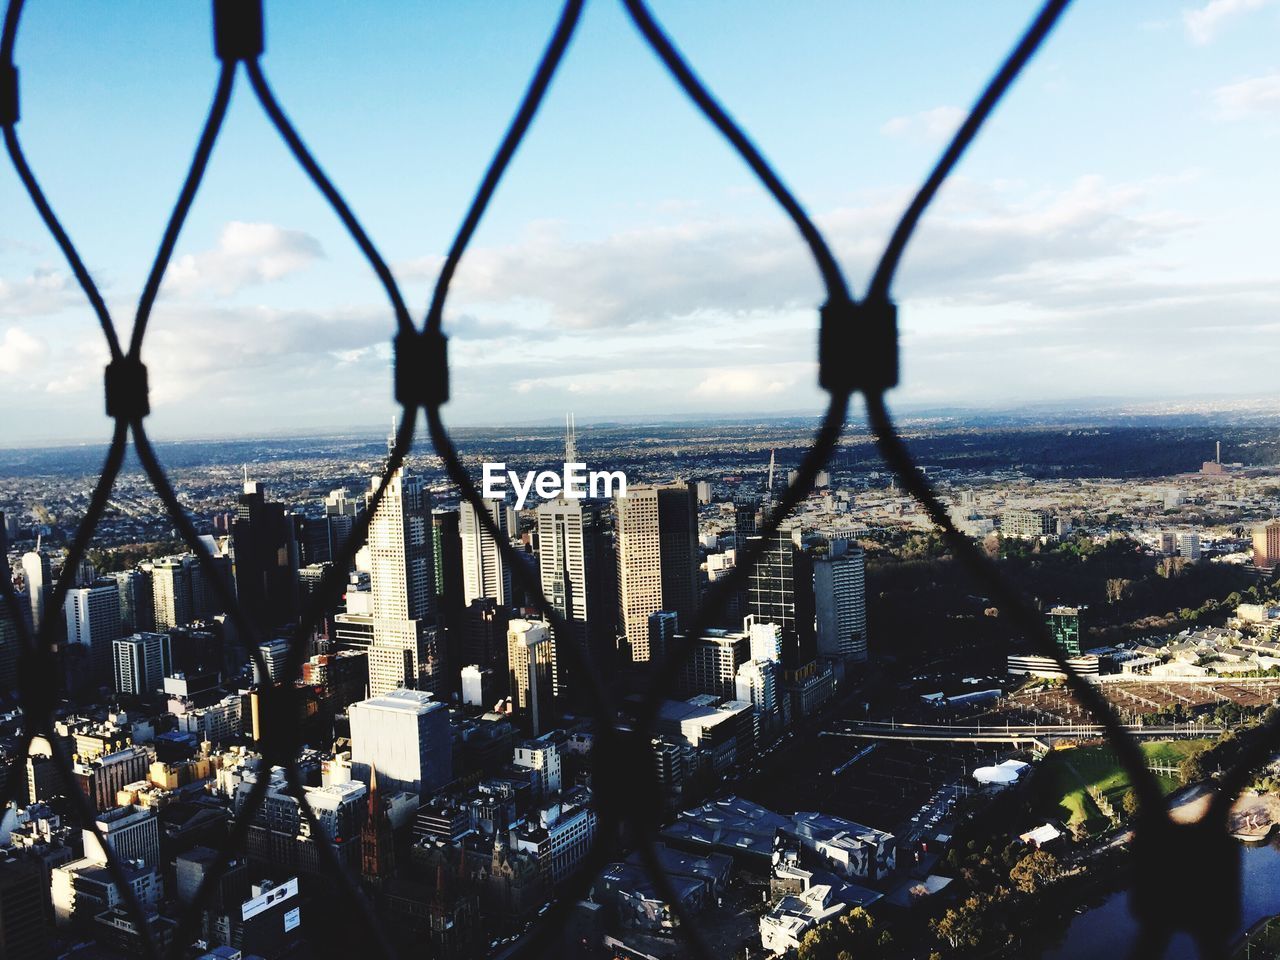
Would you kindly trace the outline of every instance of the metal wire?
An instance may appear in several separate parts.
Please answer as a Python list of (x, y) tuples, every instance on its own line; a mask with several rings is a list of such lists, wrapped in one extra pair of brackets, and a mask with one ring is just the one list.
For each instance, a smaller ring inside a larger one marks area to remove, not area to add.
[[(107, 389), (115, 424), (102, 471), (69, 549), (50, 609), (60, 610), (109, 499), (129, 442), (182, 539), (194, 555), (259, 670), (267, 677), (256, 626), (240, 606), (177, 496), (142, 424), (148, 410), (141, 350), (158, 293), (221, 130), (240, 63), (265, 114), (317, 190), (324, 196), (379, 280), (402, 342), (429, 344), (437, 354), (397, 353), (399, 365), (424, 357), (424, 368), (397, 370), (397, 383), (436, 378), (402, 399), (403, 417), (369, 503), (320, 586), (304, 605), (279, 677), (258, 690), (263, 710), (282, 727), (268, 731), (254, 780), (231, 820), (229, 834), (178, 924), (169, 957), (182, 957), (237, 850), (243, 848), (268, 793), (273, 765), (284, 768), (286, 784), (312, 834), (325, 874), (336, 879), (341, 903), (357, 905), (358, 941), (389, 958), (392, 949), (358, 882), (349, 875), (307, 798), (298, 764), (302, 730), (283, 721), (310, 637), (336, 599), (386, 490), (412, 446), (419, 412), (424, 412), (430, 440), (448, 475), (499, 549), (514, 577), (560, 638), (575, 636), (571, 622), (544, 595), (542, 584), (496, 527), (444, 424), (440, 407), (448, 397), (442, 321), (450, 284), (498, 187), (536, 116), (580, 21), (584, 0), (567, 0), (526, 90), (466, 212), (437, 278), (421, 332), (415, 326), (393, 273), (340, 192), (317, 162), (279, 104), (260, 65), (261, 41), (216, 45), (222, 60), (214, 95), (192, 159), (140, 296), (126, 355), (101, 294), (28, 163), (16, 133), (17, 114), (2, 125), (6, 148), (19, 179), (98, 318), (119, 382)], [(868, 420), (884, 461), (939, 528), (950, 551), (1039, 649), (1059, 662), (1074, 696), (1104, 729), (1139, 797), (1138, 841), (1160, 837), (1171, 828), (1157, 782), (1111, 707), (1058, 650), (1034, 606), (952, 522), (936, 492), (915, 465), (887, 410), (881, 387), (832, 384), (826, 414), (793, 479), (730, 574), (712, 584), (693, 618), (655, 669), (632, 728), (620, 724), (592, 643), (557, 644), (577, 696), (593, 717), (597, 836), (588, 853), (559, 891), (556, 903), (520, 942), (523, 954), (555, 954), (568, 911), (611, 859), (632, 848), (677, 919), (690, 951), (701, 959), (714, 955), (676, 894), (654, 846), (658, 813), (645, 800), (658, 785), (649, 752), (656, 716), (698, 638), (715, 623), (777, 532), (806, 497), (840, 441), (855, 389), (864, 395)], [(724, 137), (797, 229), (819, 273), (832, 322), (854, 325), (862, 315), (827, 241), (769, 162), (696, 74), (642, 0), (621, 0), (640, 36), (710, 125)], [(89, 799), (76, 787), (70, 759), (54, 730), (53, 616), (33, 636), (7, 574), (0, 589), (19, 636), (23, 721), (22, 745), (8, 772), (6, 799), (14, 798), (34, 735), (44, 734), (82, 820), (98, 838), (130, 919), (143, 932), (147, 918), (124, 876), (124, 866), (101, 832)], [(864, 304), (889, 305), (892, 281), (916, 226), (986, 120), (1058, 21), (1070, 0), (1048, 0), (992, 78), (897, 223), (872, 276)], [(1223, 779), (1206, 825), (1225, 833), (1227, 806), (1280, 739), (1279, 715)], [(1206, 957), (1226, 955), (1221, 936), (1181, 917), (1144, 915), (1134, 956), (1157, 956), (1177, 928), (1192, 929)], [(0, 64), (11, 69), (23, 0), (8, 0), (0, 46)], [(1145, 876), (1139, 862), (1138, 891), (1168, 877)], [(158, 959), (155, 945), (144, 937), (145, 956)]]

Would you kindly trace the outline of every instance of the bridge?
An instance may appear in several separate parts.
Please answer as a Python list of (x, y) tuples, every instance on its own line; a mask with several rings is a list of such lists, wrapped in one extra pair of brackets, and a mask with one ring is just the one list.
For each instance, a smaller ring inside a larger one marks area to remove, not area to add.
[[(1046, 746), (1056, 739), (1093, 739), (1107, 736), (1104, 728), (1097, 724), (1032, 724), (1028, 725), (967, 723), (923, 724), (888, 721), (848, 721), (838, 721), (832, 728), (820, 732), (819, 736), (837, 736), (876, 740), (933, 741), (1011, 743), (1036, 742)], [(1137, 739), (1212, 738), (1222, 735), (1223, 728), (1196, 722), (1177, 724), (1146, 725), (1140, 724), (1123, 724), (1122, 728)]]

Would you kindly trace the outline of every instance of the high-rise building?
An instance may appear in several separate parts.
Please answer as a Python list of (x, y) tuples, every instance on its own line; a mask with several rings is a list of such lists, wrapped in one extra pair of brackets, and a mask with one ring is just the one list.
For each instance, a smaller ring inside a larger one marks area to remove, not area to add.
[[(510, 606), (512, 602), (512, 587), (511, 572), (501, 554), (498, 544), (483, 524), (471, 503), (464, 499), (459, 506), (459, 530), (461, 542), (463, 578), (463, 603), (469, 606), (474, 599), (485, 597), (493, 599), (500, 606)], [(509, 539), (517, 529), (514, 511), (502, 499), (486, 501), (486, 511), (501, 536)]]
[(1044, 536), (1054, 535), (1055, 529), (1054, 519), (1048, 511), (1037, 509), (1013, 508), (1005, 511), (1001, 516), (1000, 533), (1002, 537), (1034, 540)]
[(1055, 644), (1065, 656), (1076, 657), (1081, 655), (1081, 614), (1085, 607), (1076, 607), (1056, 606), (1046, 613), (1046, 622)]
[(1201, 556), (1201, 545), (1199, 533), (1189, 531), (1179, 532), (1177, 539), (1177, 552), (1179, 556), (1192, 561), (1199, 560)]
[[(127, 861), (140, 861), (148, 867), (160, 866), (161, 853), (160, 832), (156, 809), (127, 805), (105, 810), (96, 817), (97, 824), (112, 851), (121, 859)], [(82, 830), (84, 856), (101, 864), (107, 863), (107, 856), (93, 831), (87, 828)]]
[(813, 556), (817, 648), (822, 655), (855, 662), (865, 661), (867, 657), (867, 642), (864, 550), (861, 546), (846, 539), (834, 539), (829, 542), (828, 553)]
[(82, 648), (87, 651), (92, 671), (97, 680), (104, 682), (110, 671), (114, 650), (113, 645), (121, 636), (121, 617), (119, 591), (115, 579), (105, 578), (93, 582), (91, 586), (73, 588), (67, 593), (64, 608), (68, 643)]
[(736, 694), (736, 678), (739, 667), (749, 659), (751, 643), (749, 635), (743, 632), (732, 632), (720, 629), (710, 629), (694, 642), (691, 652), (682, 665), (677, 678), (677, 689), (682, 696), (705, 694), (720, 698), (734, 698)]
[(675, 611), (655, 611), (648, 619), (648, 649), (651, 662), (658, 663), (664, 660), (671, 649), (672, 644), (679, 629), (679, 619)]
[(1267, 524), (1256, 527), (1253, 531), (1253, 562), (1255, 567), (1268, 571), (1273, 570), (1280, 562), (1280, 520), (1271, 520)]
[(626, 642), (630, 660), (634, 663), (648, 663), (650, 659), (649, 638), (649, 617), (663, 608), (663, 587), (658, 488), (651, 486), (632, 486), (627, 491), (627, 495), (616, 499), (616, 547), (618, 570), (618, 624)]
[(535, 737), (550, 726), (556, 659), (556, 648), (547, 622), (516, 619), (510, 622), (508, 633), (509, 686), (513, 712), (526, 721)]
[(349, 710), (353, 764), (376, 770), (382, 789), (390, 793), (404, 791), (425, 799), (452, 780), (452, 743), (446, 705), (423, 691), (398, 689), (351, 704)]
[(678, 483), (658, 488), (658, 518), (662, 572), (662, 609), (675, 611), (683, 623), (691, 624), (700, 601), (697, 497), (694, 484)]
[[(421, 479), (402, 466), (390, 479), (369, 527), (371, 610), (373, 621), (373, 642), (369, 649), (370, 693), (375, 696), (401, 688), (445, 692), (445, 667), (436, 616), (430, 493)], [(371, 486), (375, 489), (382, 479), (374, 476)]]
[(348, 488), (341, 488), (330, 492), (324, 500), (326, 527), (330, 560), (336, 560), (348, 541), (353, 528), (367, 508), (367, 496), (351, 498)]
[(171, 641), (168, 633), (140, 632), (113, 642), (115, 691), (120, 694), (143, 696), (154, 693), (162, 688), (165, 679), (172, 671)]
[(9, 694), (17, 691), (17, 666), (21, 650), (19, 629), (6, 602), (0, 602), (0, 694)]
[(553, 637), (558, 650), (554, 661), (553, 688), (557, 698), (573, 688), (574, 681), (563, 649), (566, 644), (574, 644), (583, 657), (595, 661), (597, 672), (606, 673), (613, 649), (615, 612), (603, 604), (609, 592), (602, 578), (603, 529), (599, 506), (584, 500), (563, 498), (544, 503), (536, 509), (541, 588), (554, 608), (567, 622), (568, 637)]
[(458, 511), (437, 509), (432, 511), (432, 540), (437, 618), (444, 631), (446, 661), (449, 665), (451, 689), (456, 689), (458, 679), (455, 675), (460, 665), (470, 663), (465, 654), (468, 632), (466, 605), (463, 601), (463, 549), (460, 531), (460, 515)]
[(23, 555), (21, 563), (31, 610), (32, 627), (37, 631), (41, 630), (46, 618), (46, 604), (51, 594), (53, 583), (49, 558), (41, 552), (38, 543), (36, 549)]
[[(782, 664), (785, 669), (795, 670), (812, 662), (816, 656), (815, 619), (812, 562), (810, 555), (800, 549), (800, 527), (795, 524), (783, 524), (765, 544), (760, 559), (752, 566), (748, 583), (748, 609), (756, 622), (777, 624), (782, 630)], [(760, 542), (760, 537), (752, 537), (751, 542)]]
[(261, 483), (248, 480), (246, 475), (242, 493), (238, 500), (236, 518), (233, 524), (234, 570), (237, 597), (241, 608), (258, 629), (264, 631), (296, 621), (299, 612), (297, 576), (300, 558), (293, 516), (282, 504), (267, 501)]
[(759, 496), (745, 492), (739, 492), (734, 498), (735, 538), (734, 547), (740, 554), (746, 549), (748, 540), (756, 535), (758, 525), (761, 502)]
[(155, 615), (150, 573), (141, 569), (136, 569), (115, 573), (110, 575), (116, 582), (119, 595), (122, 634), (155, 629)]
[(37, 858), (0, 859), (0, 954), (8, 960), (47, 960), (52, 954), (52, 926), (47, 920), (52, 911), (48, 867)]
[(507, 634), (509, 618), (507, 610), (491, 598), (478, 598), (470, 603), (465, 612), (465, 639), (463, 644), (462, 659), (465, 663), (493, 669), (505, 676), (507, 660)]
[(778, 730), (781, 718), (779, 707), (779, 697), (776, 660), (748, 660), (739, 666), (735, 678), (735, 700), (751, 703), (755, 710), (757, 723), (756, 734), (757, 743), (770, 736)]
[(153, 606), (153, 620), (155, 629), (161, 631), (185, 625), (195, 618), (193, 591), (193, 579), (199, 576), (195, 555), (186, 554), (161, 558), (151, 562), (150, 566)]

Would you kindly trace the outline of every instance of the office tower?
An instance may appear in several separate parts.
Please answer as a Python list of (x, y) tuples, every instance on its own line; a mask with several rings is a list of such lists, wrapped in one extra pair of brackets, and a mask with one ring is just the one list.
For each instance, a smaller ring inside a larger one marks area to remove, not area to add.
[(258, 684), (273, 682), (281, 682), (284, 678), (291, 645), (291, 638), (284, 636), (276, 636), (258, 644), (258, 650), (267, 674), (264, 678), (261, 673), (262, 669), (255, 660), (253, 666), (254, 682)]
[(538, 771), (541, 779), (541, 799), (545, 801), (560, 794), (562, 786), (562, 768), (560, 746), (564, 735), (560, 733), (553, 733), (518, 742), (515, 747), (512, 761), (514, 766)]
[(735, 548), (740, 554), (746, 549), (748, 540), (756, 535), (758, 525), (761, 502), (759, 496), (745, 492), (739, 492), (734, 498), (735, 538)]
[(74, 588), (67, 593), (64, 607), (68, 644), (80, 647), (87, 652), (92, 672), (96, 680), (104, 682), (110, 671), (113, 654), (113, 645), (121, 636), (121, 617), (118, 585), (114, 579), (106, 578), (96, 581), (90, 586)]
[(1004, 511), (1001, 516), (1000, 536), (1022, 539), (1035, 539), (1054, 534), (1054, 519), (1046, 510), (1015, 508)]
[[(246, 848), (251, 867), (284, 876), (302, 873), (308, 882), (332, 883), (332, 876), (326, 873), (325, 860), (320, 855), (316, 836), (279, 767), (268, 770), (265, 765), (257, 771), (244, 770), (234, 798), (234, 811), (237, 816), (246, 814), (247, 799), (258, 776), (270, 777), (263, 802), (251, 816)], [(364, 818), (367, 788), (361, 781), (303, 787), (304, 800), (311, 808), (319, 828), (326, 835), (339, 862), (348, 870), (358, 870), (360, 861), (360, 827)]]
[(1266, 524), (1254, 528), (1252, 537), (1253, 541), (1253, 562), (1255, 567), (1268, 571), (1273, 570), (1280, 561), (1280, 520), (1271, 520)]
[(0, 860), (0, 954), (8, 960), (47, 960), (52, 954), (52, 928), (47, 919), (52, 912), (48, 868), (39, 858), (30, 857)]
[[(460, 515), (458, 511), (432, 510), (432, 539), (436, 606), (438, 618), (444, 628), (445, 646), (445, 657), (452, 674), (460, 665), (467, 662), (464, 651), (467, 637), (466, 606), (463, 600), (463, 548), (460, 530)], [(457, 676), (450, 676), (451, 687), (456, 689)]]
[(7, 695), (17, 690), (17, 666), (21, 650), (19, 629), (14, 620), (8, 604), (0, 599), (0, 695)]
[(236, 594), (241, 608), (256, 627), (263, 632), (297, 620), (298, 613), (297, 572), (299, 568), (299, 552), (293, 517), (282, 504), (266, 501), (264, 487), (256, 481), (247, 480), (247, 473), (232, 529)]
[[(97, 816), (96, 822), (112, 851), (121, 859), (127, 861), (140, 861), (148, 867), (160, 867), (161, 851), (160, 832), (156, 809), (125, 805), (106, 810)], [(92, 830), (86, 828), (82, 831), (84, 857), (103, 864), (107, 863), (107, 856)]]
[(755, 617), (748, 616), (744, 618), (744, 632), (748, 633), (750, 648), (750, 659), (759, 660), (768, 660), (780, 663), (782, 655), (782, 629), (778, 624), (770, 622), (757, 622)]
[[(370, 524), (368, 544), (370, 555), (371, 612), (373, 620), (373, 641), (369, 648), (370, 692), (373, 696), (404, 688), (444, 693), (446, 686), (445, 671), (436, 618), (430, 494), (422, 480), (402, 466), (391, 478)], [(374, 476), (370, 485), (375, 489), (382, 478)]]
[(46, 612), (46, 605), (53, 589), (53, 583), (49, 558), (42, 553), (38, 542), (36, 549), (23, 555), (21, 563), (30, 604), (33, 629), (37, 631), (41, 630), (45, 622)]
[[(812, 561), (808, 554), (799, 548), (800, 528), (795, 524), (783, 524), (765, 544), (760, 558), (751, 569), (748, 585), (748, 601), (750, 612), (756, 622), (777, 624), (782, 630), (782, 666), (794, 670), (813, 661), (816, 656), (816, 648)], [(752, 542), (759, 542), (761, 538), (753, 537)]]
[[(458, 523), (461, 543), (463, 581), (463, 603), (468, 605), (477, 598), (486, 597), (494, 599), (501, 607), (513, 605), (511, 572), (499, 551), (499, 545), (484, 526), (470, 502), (463, 500), (460, 506)], [(486, 511), (501, 536), (509, 540), (518, 528), (514, 512), (504, 500), (486, 501)]]
[(619, 625), (628, 647), (631, 663), (648, 663), (650, 659), (648, 630), (650, 615), (663, 608), (663, 580), (661, 564), (658, 495), (657, 487), (633, 487), (628, 489), (627, 496), (616, 499)]
[(694, 484), (680, 483), (658, 487), (658, 519), (662, 573), (662, 609), (676, 611), (682, 623), (692, 624), (700, 600), (697, 499)]
[(1177, 535), (1177, 552), (1179, 556), (1192, 561), (1199, 560), (1201, 556), (1201, 544), (1199, 534), (1192, 532), (1182, 532)]
[(696, 489), (697, 501), (699, 505), (703, 505), (710, 504), (712, 496), (711, 487), (709, 481), (696, 481)]
[(351, 498), (348, 488), (341, 488), (330, 492), (324, 501), (326, 526), (328, 541), (329, 559), (336, 560), (346, 545), (354, 527), (367, 508), (367, 496)]
[(557, 650), (554, 662), (553, 687), (555, 696), (566, 696), (576, 682), (564, 651), (566, 644), (574, 644), (582, 656), (594, 662), (597, 672), (606, 675), (611, 666), (616, 616), (613, 608), (604, 606), (611, 591), (601, 577), (604, 532), (598, 505), (583, 500), (562, 498), (544, 503), (537, 508), (538, 554), (542, 590), (555, 610), (567, 621), (568, 637), (554, 637)]
[(1051, 609), (1046, 615), (1046, 621), (1054, 643), (1065, 656), (1072, 657), (1081, 655), (1081, 614), (1085, 607), (1074, 607), (1058, 606)]
[(768, 737), (777, 731), (781, 720), (776, 662), (772, 660), (760, 660), (752, 659), (740, 665), (735, 676), (735, 699), (752, 704), (757, 716), (756, 738), (758, 743), (764, 737)]
[(846, 539), (834, 539), (829, 542), (828, 553), (813, 556), (817, 646), (822, 655), (848, 661), (861, 662), (867, 659), (865, 576), (865, 559), (862, 547)]
[(349, 710), (352, 747), (352, 763), (376, 770), (382, 789), (388, 793), (407, 792), (425, 800), (452, 779), (452, 746), (447, 706), (423, 691), (398, 689), (351, 704)]
[(509, 615), (506, 609), (490, 598), (480, 598), (471, 602), (465, 612), (465, 635), (461, 657), (465, 663), (493, 669), (505, 676), (507, 665), (507, 636)]
[(676, 635), (679, 629), (679, 618), (673, 611), (655, 611), (648, 619), (648, 646), (650, 662), (659, 663), (664, 660), (671, 649)]
[(508, 633), (509, 686), (513, 712), (525, 722), (535, 737), (550, 727), (557, 657), (555, 644), (550, 634), (550, 623), (516, 619), (510, 622)]
[(156, 630), (161, 631), (188, 624), (194, 617), (193, 591), (192, 576), (197, 576), (196, 569), (197, 562), (194, 555), (187, 554), (160, 558), (150, 564), (153, 605), (153, 619)]
[(110, 575), (116, 582), (119, 598), (122, 634), (127, 634), (139, 631), (146, 631), (155, 629), (155, 615), (150, 573), (141, 569), (136, 569), (115, 573)]
[(1173, 556), (1177, 554), (1178, 550), (1178, 536), (1176, 531), (1168, 530), (1160, 532), (1158, 536), (1159, 552), (1165, 556)]
[(740, 666), (750, 658), (750, 636), (743, 632), (732, 632), (720, 629), (710, 629), (694, 642), (689, 656), (684, 662), (677, 677), (677, 690), (683, 697), (706, 694), (719, 698), (734, 698), (736, 694), (736, 677)]
[(138, 696), (149, 695), (161, 689), (165, 679), (172, 671), (171, 641), (167, 633), (143, 632), (113, 641), (115, 689), (117, 693)]

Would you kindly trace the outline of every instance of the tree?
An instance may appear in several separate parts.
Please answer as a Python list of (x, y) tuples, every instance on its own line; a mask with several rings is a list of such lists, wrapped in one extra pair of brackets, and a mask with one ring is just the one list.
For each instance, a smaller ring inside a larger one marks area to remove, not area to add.
[(970, 897), (957, 907), (947, 909), (943, 915), (930, 923), (934, 935), (954, 949), (971, 949), (977, 947), (982, 942), (984, 931), (983, 916), (992, 899), (989, 895), (975, 895)]
[(1123, 811), (1126, 817), (1133, 817), (1139, 811), (1139, 801), (1138, 796), (1135, 790), (1131, 788), (1126, 790), (1122, 796), (1121, 805)]
[(1034, 894), (1055, 882), (1061, 875), (1062, 871), (1057, 857), (1045, 850), (1035, 849), (1017, 863), (1010, 872), (1010, 879), (1018, 890), (1025, 894)]
[(864, 908), (857, 907), (835, 919), (819, 925), (808, 931), (802, 940), (798, 952), (798, 960), (882, 960), (893, 955), (893, 939), (889, 932), (880, 928), (873, 917)]

